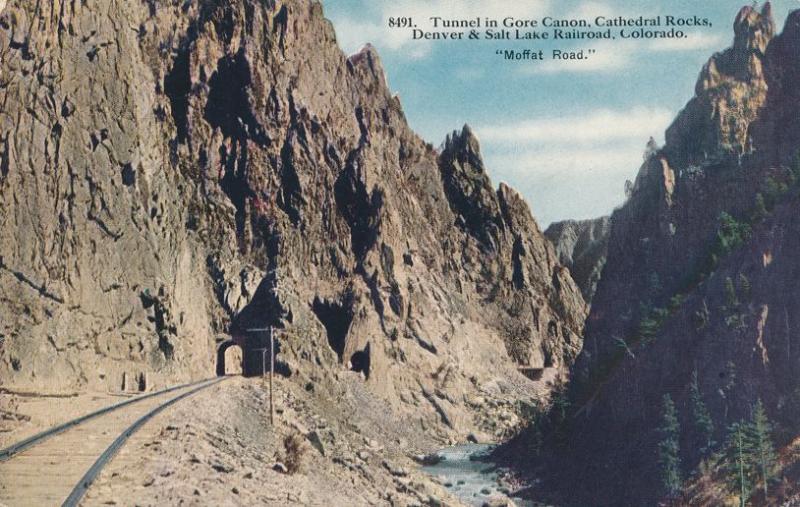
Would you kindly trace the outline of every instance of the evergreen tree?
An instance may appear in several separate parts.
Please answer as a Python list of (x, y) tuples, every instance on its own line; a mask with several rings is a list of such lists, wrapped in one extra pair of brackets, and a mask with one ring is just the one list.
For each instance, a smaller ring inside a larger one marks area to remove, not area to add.
[(768, 496), (768, 483), (772, 479), (777, 460), (776, 453), (771, 438), (772, 427), (769, 421), (760, 398), (755, 405), (751, 422), (749, 426), (752, 452), (752, 457), (753, 465), (757, 470), (761, 480), (765, 498)]
[(729, 481), (733, 489), (740, 494), (740, 505), (744, 506), (759, 482), (767, 499), (769, 491), (768, 486), (773, 477), (777, 463), (777, 457), (771, 438), (772, 427), (768, 419), (762, 402), (759, 400), (754, 407), (750, 421), (740, 421), (731, 425), (729, 430), (726, 448), (726, 458)]
[(740, 507), (745, 507), (746, 503), (750, 496), (751, 472), (751, 463), (750, 458), (752, 455), (749, 444), (748, 425), (743, 420), (730, 425), (728, 432), (728, 438), (726, 444), (726, 459), (729, 481), (733, 490), (739, 494), (739, 503)]
[(659, 463), (661, 467), (662, 483), (667, 494), (671, 497), (675, 497), (681, 491), (680, 448), (679, 440), (680, 428), (676, 408), (670, 394), (665, 394), (663, 398), (662, 413), (662, 424), (659, 430), (661, 437), (658, 447), (659, 451)]
[(696, 431), (700, 437), (701, 441), (700, 453), (705, 456), (714, 446), (713, 436), (714, 432), (714, 424), (710, 413), (702, 397), (699, 386), (697, 370), (694, 370), (692, 378), (692, 382), (690, 385), (690, 398), (693, 418)]
[(717, 244), (715, 249), (719, 256), (725, 256), (744, 243), (752, 235), (752, 230), (748, 224), (737, 221), (733, 216), (726, 212), (722, 212), (719, 217), (719, 227), (717, 233)]

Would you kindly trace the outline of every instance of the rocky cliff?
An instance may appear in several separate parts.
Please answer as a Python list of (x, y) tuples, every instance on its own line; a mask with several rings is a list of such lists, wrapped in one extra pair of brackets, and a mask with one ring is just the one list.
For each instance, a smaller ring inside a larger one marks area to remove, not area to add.
[(569, 399), (572, 407), (558, 445), (551, 446), (553, 485), (579, 482), (586, 487), (580, 492), (571, 487), (568, 496), (578, 504), (589, 501), (594, 505), (654, 505), (664, 498), (659, 456), (662, 397), (668, 394), (676, 404), (680, 429), (681, 474), (687, 478), (708, 454), (703, 452), (703, 435), (696, 423), (691, 384), (695, 384), (712, 420), (718, 450), (731, 423), (748, 418), (760, 398), (777, 429), (773, 436), (783, 444), (799, 432), (796, 422), (800, 413), (796, 329), (800, 298), (794, 283), (797, 275), (798, 195), (800, 132), (796, 121), (800, 108), (796, 83), (800, 66), (800, 10), (790, 14), (781, 35), (776, 35), (769, 2), (761, 10), (745, 6), (735, 19), (733, 47), (713, 56), (700, 73), (695, 95), (667, 131), (665, 148), (655, 151), (641, 167), (628, 202), (612, 216), (607, 262), (587, 322), (585, 346), (577, 362)]
[(554, 245), (560, 263), (569, 269), (572, 277), (578, 285), (585, 300), (590, 303), (593, 297), (605, 263), (608, 247), (608, 239), (610, 228), (610, 217), (602, 217), (592, 220), (584, 220), (580, 221), (570, 220), (554, 223), (549, 226), (544, 234)]
[(70, 387), (116, 389), (132, 377), (140, 389), (213, 374), (217, 336), (270, 325), (280, 327), (281, 363), (296, 382), (334, 396), (341, 375), (361, 375), (370, 391), (450, 429), (471, 427), (460, 422), (473, 393), (528, 389), (516, 366), (568, 366), (580, 350), (585, 307), (581, 294), (540, 231), (523, 199), (507, 186), (491, 187), (475, 136), (467, 126), (451, 135), (437, 152), (409, 129), (399, 98), (390, 94), (377, 52), (369, 46), (348, 59), (337, 46), (335, 34), (317, 2), (304, 0), (34, 2), (11, 0), (0, 16), (0, 335), (0, 378), (5, 386), (51, 390)]

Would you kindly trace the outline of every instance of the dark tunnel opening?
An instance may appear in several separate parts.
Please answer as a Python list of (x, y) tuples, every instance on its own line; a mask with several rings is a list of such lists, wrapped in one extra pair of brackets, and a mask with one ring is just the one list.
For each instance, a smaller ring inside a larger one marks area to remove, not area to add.
[(243, 366), (243, 364), (234, 365), (226, 364), (226, 352), (233, 347), (241, 348), (239, 345), (231, 340), (228, 340), (218, 345), (217, 351), (216, 370), (217, 376), (225, 376), (227, 372), (232, 366), (241, 370)]

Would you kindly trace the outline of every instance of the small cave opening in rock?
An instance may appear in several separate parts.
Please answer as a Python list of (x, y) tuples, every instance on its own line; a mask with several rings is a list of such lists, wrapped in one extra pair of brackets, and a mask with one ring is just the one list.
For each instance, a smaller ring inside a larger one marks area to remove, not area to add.
[(347, 305), (333, 301), (323, 300), (317, 297), (312, 304), (312, 310), (326, 329), (328, 344), (336, 354), (341, 363), (345, 345), (345, 340), (349, 329), (353, 319), (353, 313), (351, 308)]
[(163, 88), (171, 104), (171, 114), (177, 130), (177, 140), (182, 143), (186, 140), (188, 133), (188, 123), (189, 95), (191, 91), (190, 64), (190, 57), (188, 48), (179, 51), (174, 60), (172, 68), (164, 78)]
[(354, 352), (350, 359), (350, 369), (355, 372), (363, 373), (368, 380), (370, 373), (370, 344), (367, 344), (363, 350)]

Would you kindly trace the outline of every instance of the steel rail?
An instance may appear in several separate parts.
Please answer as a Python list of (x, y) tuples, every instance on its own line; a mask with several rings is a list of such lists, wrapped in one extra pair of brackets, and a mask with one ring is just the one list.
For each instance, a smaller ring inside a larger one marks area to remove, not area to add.
[(206, 383), (202, 385), (168, 400), (142, 416), (122, 432), (109, 446), (100, 456), (84, 475), (61, 506), (63, 507), (76, 507), (104, 467), (114, 456), (130, 437), (152, 418), (173, 404), (204, 389), (230, 377), (219, 377), (208, 381), (201, 381)]
[(10, 460), (13, 456), (42, 442), (49, 438), (97, 417), (104, 415), (129, 405), (157, 396), (206, 382), (211, 382), (219, 377), (214, 377), (195, 382), (180, 385), (167, 388), (130, 399), (117, 404), (111, 405), (59, 425), (22, 440), (4, 449), (0, 450), (0, 462), (6, 461)]

